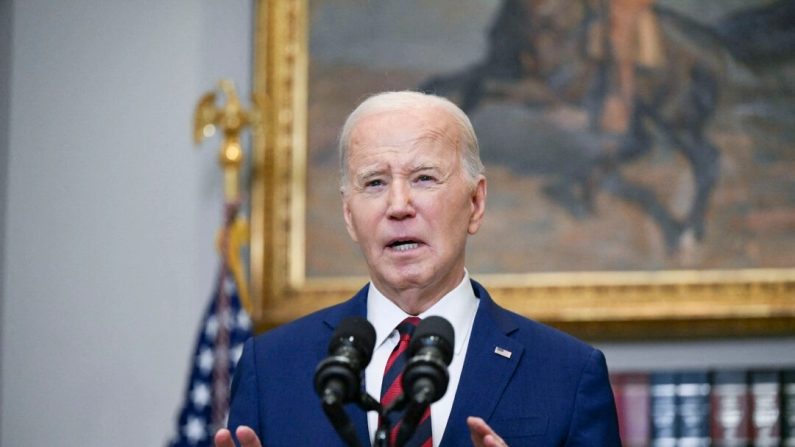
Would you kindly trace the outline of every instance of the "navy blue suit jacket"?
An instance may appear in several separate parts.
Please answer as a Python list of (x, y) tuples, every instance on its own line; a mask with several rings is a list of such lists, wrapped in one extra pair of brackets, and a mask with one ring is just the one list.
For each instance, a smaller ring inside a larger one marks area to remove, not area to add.
[[(480, 416), (511, 446), (568, 446), (609, 447), (620, 446), (615, 406), (609, 382), (605, 358), (601, 352), (570, 336), (506, 310), (494, 303), (484, 288), (473, 280), (473, 288), (480, 301), (471, 335), (461, 378), (441, 445), (445, 447), (469, 446), (471, 441), (466, 422), (467, 416)], [(343, 442), (326, 419), (313, 386), (313, 377), (316, 366), (327, 354), (328, 342), (336, 326), (346, 317), (354, 315), (366, 317), (367, 286), (348, 301), (312, 314), (249, 340), (245, 345), (233, 382), (229, 426), (233, 431), (239, 425), (248, 425), (257, 432), (265, 447), (296, 446), (344, 446)], [(346, 409), (356, 427), (359, 438), (364, 445), (369, 445), (366, 414), (352, 403)], [(494, 353), (497, 346), (511, 352), (510, 358)]]

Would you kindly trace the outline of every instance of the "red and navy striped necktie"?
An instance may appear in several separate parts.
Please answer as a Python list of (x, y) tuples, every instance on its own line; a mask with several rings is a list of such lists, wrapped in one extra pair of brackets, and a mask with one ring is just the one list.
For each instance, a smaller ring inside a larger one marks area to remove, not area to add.
[[(398, 396), (402, 394), (402, 373), (408, 359), (408, 354), (407, 350), (413, 333), (421, 318), (417, 317), (408, 317), (397, 326), (400, 338), (398, 343), (390, 355), (385, 367), (381, 393), (381, 404), (385, 407), (391, 405)], [(432, 432), (429, 406), (423, 415), (414, 434), (404, 446), (408, 447), (432, 447)], [(393, 412), (388, 415), (392, 429), (390, 434), (391, 444), (394, 445), (399, 427), (396, 423), (399, 415)]]

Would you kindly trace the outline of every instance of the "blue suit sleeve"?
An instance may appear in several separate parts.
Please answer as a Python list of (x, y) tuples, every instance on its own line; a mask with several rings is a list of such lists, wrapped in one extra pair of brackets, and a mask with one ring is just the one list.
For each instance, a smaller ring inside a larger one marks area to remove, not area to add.
[(604, 355), (600, 350), (593, 350), (582, 374), (577, 392), (575, 406), (567, 446), (590, 446), (621, 447), (621, 442), (619, 436), (616, 409), (613, 394), (610, 385), (607, 367)]
[(250, 338), (245, 342), (241, 357), (236, 367), (231, 389), (231, 398), (228, 422), (228, 427), (233, 434), (238, 426), (244, 425), (250, 427), (259, 435), (261, 431), (258, 414), (259, 408), (258, 399), (254, 339)]

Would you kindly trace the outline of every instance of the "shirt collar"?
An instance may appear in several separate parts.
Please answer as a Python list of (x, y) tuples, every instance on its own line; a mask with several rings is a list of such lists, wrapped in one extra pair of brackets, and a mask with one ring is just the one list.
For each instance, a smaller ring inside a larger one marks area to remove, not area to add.
[[(458, 354), (461, 350), (468, 335), (479, 301), (473, 291), (469, 275), (465, 268), (464, 276), (459, 285), (448, 293), (427, 310), (418, 316), (422, 318), (434, 315), (443, 317), (450, 322), (454, 329), (455, 335), (455, 353)], [(371, 282), (368, 290), (367, 303), (367, 318), (373, 325), (376, 331), (376, 347), (381, 346), (393, 332), (399, 323), (409, 316), (393, 302), (384, 296)]]

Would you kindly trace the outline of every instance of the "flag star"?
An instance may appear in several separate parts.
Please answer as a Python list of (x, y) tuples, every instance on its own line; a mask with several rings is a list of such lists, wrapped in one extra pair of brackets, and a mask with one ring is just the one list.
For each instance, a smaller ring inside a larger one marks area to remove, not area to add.
[(197, 365), (201, 372), (206, 375), (212, 370), (214, 361), (214, 354), (210, 348), (204, 347), (201, 351), (197, 358)]
[(244, 309), (240, 309), (237, 314), (237, 325), (241, 330), (248, 331), (251, 327), (251, 320), (247, 313)]
[(232, 362), (233, 365), (237, 365), (241, 356), (242, 356), (243, 345), (244, 344), (240, 343), (230, 349), (230, 358)]
[(195, 445), (201, 440), (205, 438), (206, 434), (205, 423), (203, 418), (199, 418), (190, 416), (187, 422), (183, 428), (183, 432), (191, 445)]
[(211, 315), (207, 320), (205, 326), (205, 334), (208, 339), (213, 340), (215, 339), (219, 327), (219, 323), (217, 318), (215, 315)]
[(206, 407), (210, 403), (211, 395), (210, 388), (206, 383), (200, 382), (196, 382), (191, 392), (191, 399), (195, 406), (200, 409)]

